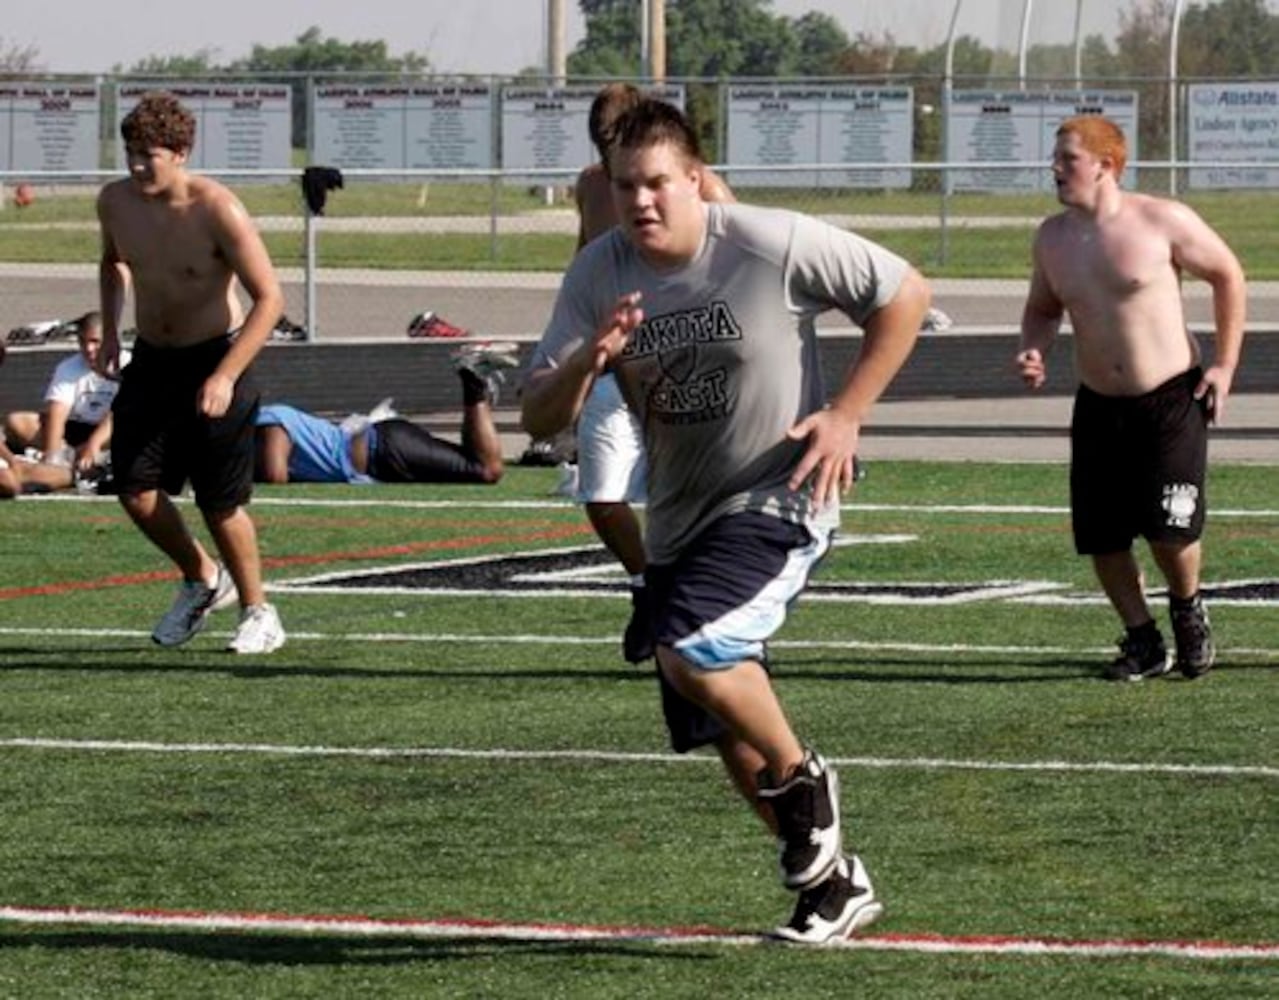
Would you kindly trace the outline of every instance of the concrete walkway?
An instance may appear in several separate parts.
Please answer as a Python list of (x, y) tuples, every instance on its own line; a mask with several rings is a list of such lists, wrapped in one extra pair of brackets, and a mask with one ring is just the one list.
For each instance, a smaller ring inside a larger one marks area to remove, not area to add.
[[(1069, 459), (1068, 430), (1072, 400), (1066, 397), (885, 401), (877, 404), (863, 433), (860, 455), (868, 461), (898, 460), (1033, 462), (1066, 463)], [(1279, 396), (1248, 394), (1230, 398), (1225, 422), (1211, 433), (1210, 454), (1213, 462), (1279, 465)], [(514, 463), (529, 445), (529, 437), (519, 429), (519, 411), (503, 408), (496, 414), (506, 459)], [(436, 433), (453, 438), (462, 416), (458, 411), (430, 413), (421, 418)]]

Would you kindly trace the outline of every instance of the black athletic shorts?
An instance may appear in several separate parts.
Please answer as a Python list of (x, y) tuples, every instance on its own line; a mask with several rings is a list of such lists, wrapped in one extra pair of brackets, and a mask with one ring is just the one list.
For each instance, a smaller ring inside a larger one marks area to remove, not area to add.
[(91, 423), (69, 419), (65, 424), (63, 437), (67, 445), (77, 449), (86, 442), (98, 425)]
[[(692, 541), (673, 564), (649, 565), (645, 575), (653, 612), (654, 639), (658, 645), (669, 647), (697, 668), (706, 670), (729, 669), (747, 659), (767, 665), (766, 641), (781, 627), (790, 604), (805, 587), (810, 573), (829, 547), (830, 531), (788, 522), (765, 514), (748, 512), (720, 517)], [(683, 697), (669, 683), (658, 667), (663, 712), (673, 750), (681, 753), (717, 741), (726, 731), (720, 719)]]
[(185, 348), (156, 348), (139, 339), (134, 348), (131, 363), (122, 370), (121, 386), (113, 403), (112, 466), (119, 493), (127, 496), (157, 489), (177, 495), (189, 479), (198, 506), (206, 512), (228, 511), (246, 503), (251, 498), (254, 462), (254, 422), (260, 397), (250, 368), (237, 380), (227, 414), (209, 419), (196, 411), (197, 392), (231, 347), (228, 335)]
[(1137, 397), (1110, 397), (1081, 386), (1076, 395), (1071, 428), (1072, 453), (1070, 479), (1072, 520), (1076, 552), (1091, 555), (1126, 551), (1138, 535), (1159, 542), (1193, 542), (1202, 535), (1206, 502), (1204, 484), (1207, 461), (1208, 414), (1205, 400), (1194, 400), (1193, 393), (1203, 374), (1198, 366)]
[(368, 475), (383, 483), (476, 483), (484, 481), (483, 464), (453, 443), (436, 437), (421, 426), (400, 418), (393, 418), (370, 425), (367, 431), (369, 443)]

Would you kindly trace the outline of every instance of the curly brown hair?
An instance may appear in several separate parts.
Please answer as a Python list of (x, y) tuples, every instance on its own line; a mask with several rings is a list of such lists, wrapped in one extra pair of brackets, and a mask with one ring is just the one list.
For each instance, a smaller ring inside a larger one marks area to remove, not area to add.
[(181, 153), (190, 151), (195, 143), (196, 117), (173, 94), (162, 91), (151, 91), (144, 94), (135, 106), (123, 119), (120, 127), (121, 135), (126, 147), (162, 148)]

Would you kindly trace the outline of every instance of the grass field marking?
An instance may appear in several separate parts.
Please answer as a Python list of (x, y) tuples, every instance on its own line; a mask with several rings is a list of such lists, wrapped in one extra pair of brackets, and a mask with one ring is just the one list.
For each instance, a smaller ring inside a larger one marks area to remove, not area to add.
[[(472, 749), (449, 747), (353, 747), (251, 743), (204, 743), (121, 740), (61, 739), (38, 737), (15, 737), (0, 739), (0, 749), (14, 749), (130, 753), (254, 755), (288, 757), (337, 757), (363, 759), (435, 759), (598, 762), (603, 763), (718, 764), (718, 758), (703, 754), (654, 753), (595, 750), (516, 750), (501, 748)], [(872, 769), (945, 770), (1058, 773), (1116, 773), (1152, 775), (1231, 777), (1279, 779), (1279, 766), (1218, 764), (1166, 764), (1147, 762), (1000, 761), (934, 758), (892, 758), (868, 756), (841, 757), (828, 755), (827, 759), (838, 766)]]
[[(497, 939), (537, 942), (628, 942), (669, 945), (769, 946), (788, 947), (765, 935), (707, 927), (663, 927), (617, 926), (558, 923), (518, 923), (479, 919), (380, 918), (360, 915), (298, 915), (248, 912), (90, 909), (78, 907), (31, 907), (0, 905), (0, 921), (29, 925), (116, 927), (215, 932), (266, 932), (308, 935), (338, 935), (362, 938)], [(850, 950), (1093, 958), (1160, 956), (1201, 960), (1279, 960), (1279, 943), (1242, 944), (1216, 941), (1086, 940), (1021, 938), (1006, 936), (948, 936), (937, 934), (867, 935), (825, 946)]]
[[(594, 534), (589, 525), (584, 523), (510, 534), (470, 535), (457, 538), (393, 544), (362, 549), (293, 556), (269, 557), (261, 559), (263, 568), (280, 568), (331, 562), (356, 561), (419, 554), (427, 552), (463, 549), (476, 546), (516, 542), (557, 541)], [(180, 573), (175, 568), (108, 577), (94, 580), (76, 580), (19, 587), (0, 588), (0, 601), (38, 596), (54, 596), (77, 591), (106, 589), (130, 585), (180, 579)], [(377, 573), (386, 572), (386, 566), (368, 572)], [(444, 562), (426, 565), (449, 565)], [(347, 574), (335, 573), (339, 577)]]
[[(576, 502), (565, 499), (550, 498), (545, 500), (391, 500), (348, 498), (298, 497), (272, 497), (254, 496), (253, 506), (401, 509), (524, 510), (567, 510), (579, 506)], [(1069, 515), (1069, 507), (1061, 505), (1001, 504), (941, 504), (865, 503), (854, 500), (840, 504), (842, 513), (854, 514), (859, 511), (897, 513), (998, 515), (1012, 514)], [(21, 503), (78, 502), (104, 503), (115, 502), (115, 498), (56, 493), (22, 498)], [(1210, 511), (1209, 518), (1279, 518), (1279, 509), (1235, 509), (1221, 508)], [(178, 504), (191, 502), (189, 497), (175, 498)]]
[[(280, 588), (293, 587), (306, 588), (302, 592), (319, 592), (315, 585), (338, 579), (345, 580), (386, 575), (390, 570), (398, 573), (454, 567), (469, 567), (521, 559), (604, 553), (604, 547), (597, 543), (533, 548), (406, 563), (349, 570), (340, 570), (303, 577), (293, 577), (286, 581), (277, 581), (273, 585)], [(336, 588), (338, 593), (351, 593), (350, 589)], [(509, 541), (523, 541), (521, 537), (512, 537)]]
[[(960, 655), (1004, 655), (1024, 657), (1043, 656), (1104, 656), (1113, 652), (1113, 647), (1088, 647), (993, 645), (950, 643), (883, 642), (864, 640), (782, 640), (769, 641), (770, 647), (776, 649), (804, 649)], [(289, 631), (289, 641), (330, 643), (344, 641), (367, 643), (397, 643), (416, 644), (450, 642), (459, 644), (597, 646), (613, 646), (619, 641), (617, 635), (595, 636), (535, 634), (389, 633), (338, 633)], [(0, 636), (150, 639), (150, 631), (131, 629), (12, 626), (0, 626)], [(1266, 647), (1220, 647), (1220, 657), (1257, 659), (1279, 662), (1279, 649)], [(209, 630), (201, 634), (218, 638), (230, 638), (231, 631)]]

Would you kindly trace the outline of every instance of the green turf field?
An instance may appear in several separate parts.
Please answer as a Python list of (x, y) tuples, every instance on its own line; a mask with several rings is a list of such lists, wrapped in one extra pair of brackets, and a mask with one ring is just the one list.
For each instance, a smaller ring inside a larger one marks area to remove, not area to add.
[[(316, 241), (319, 266), (338, 269), (560, 271), (575, 250), (575, 231), (538, 232), (537, 217), (547, 213), (543, 189), (513, 185), (456, 184), (370, 183), (358, 179), (334, 196), (326, 212), (334, 220), (364, 220), (367, 228), (357, 232), (322, 229)], [(756, 204), (779, 205), (816, 215), (923, 218), (923, 228), (876, 228), (871, 219), (858, 224), (858, 233), (898, 251), (932, 278), (1025, 278), (1030, 264), (1030, 248), (1037, 221), (1060, 208), (1050, 195), (958, 194), (947, 200), (948, 228), (944, 237), (936, 217), (943, 210), (938, 192), (842, 191), (750, 188), (748, 200)], [(0, 261), (11, 263), (96, 264), (101, 251), (93, 195), (86, 192), (43, 197), (22, 211), (0, 212)], [(1273, 194), (1268, 191), (1186, 192), (1182, 198), (1228, 238), (1252, 282), (1279, 278), (1279, 244), (1273, 239)], [(240, 184), (235, 189), (255, 218), (274, 216), (301, 218), (304, 209), (295, 184)], [(497, 217), (493, 234), (404, 232), (389, 223), (440, 216)], [(276, 267), (300, 267), (306, 263), (306, 241), (301, 231), (263, 234)], [(971, 220), (1022, 219), (1023, 225), (993, 228)], [(556, 210), (572, 209), (567, 199)]]
[[(1071, 549), (1062, 467), (876, 462), (844, 513), (844, 536), (773, 645), (776, 684), (800, 734), (840, 764), (844, 825), (888, 908), (858, 948), (807, 950), (746, 940), (787, 917), (792, 900), (776, 883), (774, 849), (710, 760), (668, 756), (650, 672), (623, 663), (616, 639), (629, 609), (618, 572), (595, 555), (581, 512), (551, 495), (556, 470), (513, 469), (498, 488), (262, 488), (255, 504), (269, 583), (292, 640), (262, 660), (223, 653), (234, 615), (225, 612), (184, 649), (159, 651), (148, 632), (171, 598), (173, 578), (110, 499), (32, 498), (0, 506), (0, 997), (51, 997), (1268, 997), (1279, 989), (1279, 748), (1274, 724), (1279, 663), (1279, 514), (1272, 467), (1217, 466), (1211, 473), (1206, 575), (1222, 662), (1207, 678), (1117, 685), (1099, 679), (1120, 629)], [(376, 919), (371, 928), (242, 928), (246, 915)], [(161, 916), (155, 926), (127, 926), (122, 916), (153, 913), (227, 916), (202, 928)], [(34, 917), (70, 907), (106, 915), (41, 924)], [(1146, 942), (1108, 953), (1097, 942)]]

